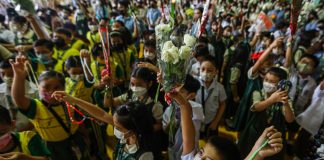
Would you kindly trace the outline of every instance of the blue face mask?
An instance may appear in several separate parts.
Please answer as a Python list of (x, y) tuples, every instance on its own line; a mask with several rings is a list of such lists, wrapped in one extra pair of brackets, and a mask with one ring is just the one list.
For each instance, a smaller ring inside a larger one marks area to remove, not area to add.
[(49, 54), (38, 54), (37, 57), (38, 61), (42, 64), (45, 64), (46, 65), (51, 63), (52, 61), (51, 55)]

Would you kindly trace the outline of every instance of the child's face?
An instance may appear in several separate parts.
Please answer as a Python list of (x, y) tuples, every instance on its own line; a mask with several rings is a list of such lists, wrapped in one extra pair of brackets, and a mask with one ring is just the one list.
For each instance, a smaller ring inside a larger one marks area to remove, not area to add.
[(212, 63), (208, 61), (204, 61), (201, 65), (200, 69), (200, 73), (206, 72), (208, 74), (212, 77), (215, 77), (217, 73), (217, 69), (216, 68)]
[(72, 67), (67, 70), (67, 71), (70, 76), (75, 75), (79, 75), (83, 74), (83, 69), (80, 67)]
[(315, 68), (315, 64), (313, 60), (309, 58), (305, 57), (301, 59), (298, 63), (297, 68), (300, 74), (308, 75), (313, 73), (313, 72)]
[(196, 94), (194, 93), (189, 93), (186, 89), (182, 88), (179, 90), (179, 94), (180, 93), (182, 97), (186, 98), (186, 100), (191, 100), (195, 99)]
[(42, 54), (52, 54), (52, 51), (45, 46), (36, 46), (38, 47), (34, 47), (35, 52), (37, 55)]
[(8, 77), (13, 77), (13, 71), (11, 67), (9, 68), (0, 68), (0, 72), (1, 78)]
[(64, 91), (64, 84), (61, 84), (59, 80), (56, 78), (46, 78), (48, 79), (43, 79), (39, 84), (39, 90), (40, 98), (44, 100), (49, 103), (54, 104), (58, 102), (58, 101), (54, 100), (56, 99), (51, 97), (51, 96), (53, 92), (58, 91)]
[(131, 77), (130, 86), (133, 87), (142, 87), (148, 89), (149, 89), (150, 85), (151, 84), (146, 84), (148, 83), (143, 80), (139, 78), (133, 77)]
[[(264, 78), (264, 82), (270, 83), (272, 85), (276, 88), (278, 87), (278, 84), (280, 80), (280, 78), (270, 73), (267, 73)], [(273, 90), (272, 92), (274, 92)]]
[(273, 65), (273, 59), (267, 59), (267, 60), (263, 62), (265, 63), (262, 63), (260, 67), (259, 72), (262, 78), (263, 77), (264, 77), (267, 72)]
[(215, 160), (221, 160), (221, 157), (218, 152), (217, 149), (213, 146), (211, 144), (207, 143), (203, 149), (202, 148), (199, 154), (198, 152), (199, 156), (199, 159), (204, 160), (208, 159)]

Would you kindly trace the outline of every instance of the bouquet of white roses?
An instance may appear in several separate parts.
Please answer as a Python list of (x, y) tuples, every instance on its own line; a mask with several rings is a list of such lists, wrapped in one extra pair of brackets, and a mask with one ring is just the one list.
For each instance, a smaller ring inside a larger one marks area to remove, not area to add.
[(161, 24), (155, 27), (156, 31), (157, 46), (159, 66), (162, 73), (163, 87), (166, 92), (170, 92), (175, 86), (183, 84), (187, 73), (186, 69), (191, 55), (191, 51), (196, 42), (196, 38), (185, 33), (186, 28), (180, 24), (176, 29), (172, 30), (170, 26), (166, 24)]

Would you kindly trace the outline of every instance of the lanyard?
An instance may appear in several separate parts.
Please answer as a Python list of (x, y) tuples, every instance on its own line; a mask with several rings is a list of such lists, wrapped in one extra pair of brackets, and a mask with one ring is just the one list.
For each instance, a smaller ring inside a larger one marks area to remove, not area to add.
[(296, 103), (299, 96), (302, 92), (303, 88), (305, 87), (308, 82), (308, 80), (305, 80), (302, 84), (301, 86), (300, 83), (300, 78), (298, 75), (297, 77), (296, 92), (294, 98), (294, 102), (293, 100), (294, 104)]
[(206, 87), (202, 86), (201, 91), (201, 103), (205, 114), (205, 104), (208, 99), (211, 95), (214, 89), (215, 88), (213, 88), (208, 91), (208, 94), (205, 100), (205, 88)]

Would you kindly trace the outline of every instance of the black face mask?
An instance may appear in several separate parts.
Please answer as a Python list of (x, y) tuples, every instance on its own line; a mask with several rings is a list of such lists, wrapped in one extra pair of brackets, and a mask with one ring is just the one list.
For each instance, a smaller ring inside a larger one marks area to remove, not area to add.
[(111, 45), (112, 52), (113, 51), (118, 51), (116, 52), (121, 51), (124, 49), (124, 45), (120, 43), (121, 44), (117, 44)]
[(53, 43), (54, 43), (56, 47), (61, 49), (65, 47), (66, 45), (65, 40), (61, 38), (56, 38), (58, 39), (53, 39)]

